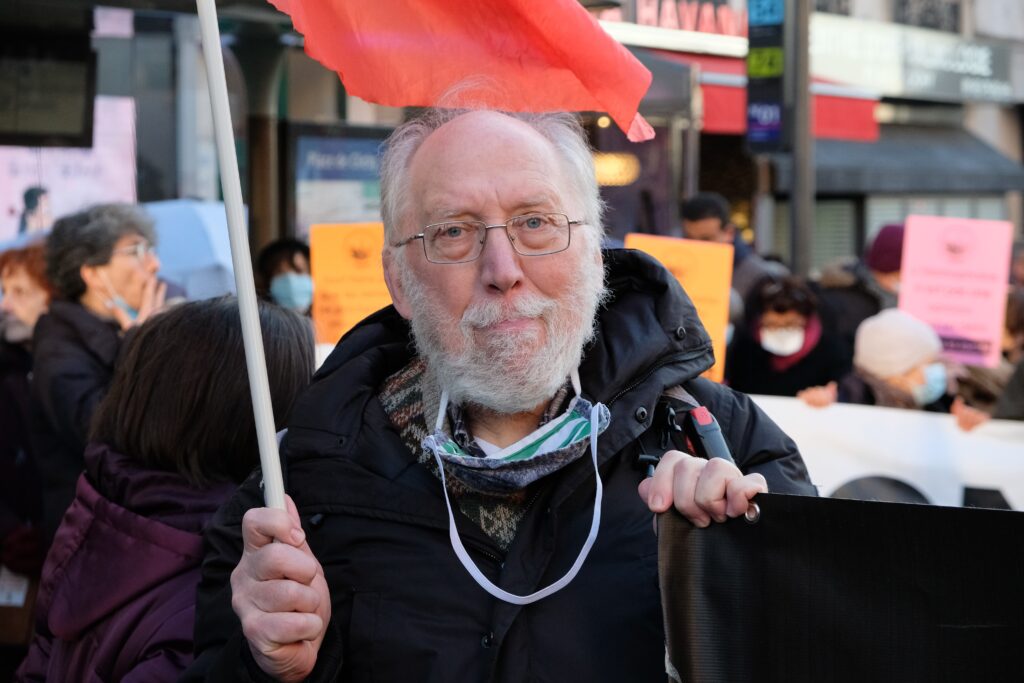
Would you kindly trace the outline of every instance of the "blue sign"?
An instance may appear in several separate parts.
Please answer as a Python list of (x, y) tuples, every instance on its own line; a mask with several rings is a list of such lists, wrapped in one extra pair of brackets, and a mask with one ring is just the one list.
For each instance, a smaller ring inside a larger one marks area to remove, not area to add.
[(747, 119), (748, 123), (747, 140), (753, 143), (771, 143), (779, 141), (782, 135), (782, 114), (781, 105), (777, 103), (764, 103), (750, 102), (747, 109)]
[(783, 24), (784, 18), (784, 8), (785, 0), (748, 0), (748, 25), (752, 27), (759, 26), (779, 25)]
[(379, 179), (379, 159), (378, 152), (381, 142), (375, 139), (303, 136), (298, 138), (295, 169), (297, 181), (310, 180), (361, 180), (374, 181)]

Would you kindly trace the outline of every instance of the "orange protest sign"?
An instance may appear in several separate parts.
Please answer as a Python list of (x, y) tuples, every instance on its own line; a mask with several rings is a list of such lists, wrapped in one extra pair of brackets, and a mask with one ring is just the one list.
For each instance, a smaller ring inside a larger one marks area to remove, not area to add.
[(625, 246), (643, 251), (660, 261), (678, 280), (695, 305), (701, 322), (711, 337), (716, 363), (704, 376), (720, 383), (724, 376), (724, 368), (733, 258), (733, 245), (640, 234), (628, 234), (625, 239)]
[(314, 284), (313, 306), (312, 311), (318, 344), (334, 344), (349, 330), (364, 318), (392, 302), (385, 284), (381, 255), (384, 242), (383, 223), (364, 223), (359, 224), (327, 224), (313, 225), (310, 230), (311, 267)]

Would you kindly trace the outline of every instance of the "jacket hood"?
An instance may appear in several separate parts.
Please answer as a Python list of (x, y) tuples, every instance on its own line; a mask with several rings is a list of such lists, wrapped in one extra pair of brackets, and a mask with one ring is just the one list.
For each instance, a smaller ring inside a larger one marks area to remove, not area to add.
[[(86, 451), (87, 473), (79, 478), (74, 501), (64, 516), (46, 560), (39, 596), (40, 613), (47, 614), (48, 629), (59, 638), (74, 640), (93, 625), (154, 588), (178, 575), (197, 568), (202, 558), (202, 539), (199, 532), (233, 488), (228, 485), (200, 493), (174, 474), (144, 470), (131, 464), (130, 460), (102, 446), (93, 445)], [(154, 516), (164, 515), (181, 529), (141, 515), (99, 493), (100, 486), (125, 495), (127, 503)], [(99, 473), (99, 482), (89, 481)]]
[[(651, 256), (635, 250), (608, 250), (603, 253), (610, 298), (597, 315), (595, 340), (586, 347), (580, 369), (583, 392), (589, 399), (612, 404), (633, 392), (641, 382), (647, 387), (657, 384), (663, 389), (696, 377), (715, 363), (710, 339), (698, 317), (694, 305), (673, 276)], [(300, 397), (292, 413), (291, 427), (346, 434), (356, 433), (366, 403), (385, 379), (409, 362), (415, 351), (408, 323), (390, 306), (370, 316), (345, 335), (317, 373), (312, 386)], [(330, 406), (330, 417), (326, 416), (324, 406)]]

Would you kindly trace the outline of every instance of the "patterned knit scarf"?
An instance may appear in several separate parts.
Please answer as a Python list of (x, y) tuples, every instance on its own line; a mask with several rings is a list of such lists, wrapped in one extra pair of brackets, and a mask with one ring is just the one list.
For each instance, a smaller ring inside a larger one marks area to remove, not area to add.
[[(434, 457), (420, 445), (429, 432), (427, 414), (436, 415), (439, 405), (440, 391), (423, 358), (416, 357), (405, 367), (385, 380), (380, 389), (378, 397), (386, 413), (408, 449), (418, 455), (418, 462), (426, 467), (441, 481)], [(447, 481), (449, 494), (464, 515), (480, 527), (503, 551), (507, 551), (515, 537), (518, 525), (543, 482), (538, 482), (524, 490), (506, 495), (485, 494), (466, 487), (451, 476)], [(449, 408), (448, 430), (456, 441), (469, 453), (483, 455), (482, 451), (469, 434), (462, 411), (457, 407)], [(539, 427), (559, 414), (565, 403), (569, 392), (566, 385), (556, 394), (539, 422)]]

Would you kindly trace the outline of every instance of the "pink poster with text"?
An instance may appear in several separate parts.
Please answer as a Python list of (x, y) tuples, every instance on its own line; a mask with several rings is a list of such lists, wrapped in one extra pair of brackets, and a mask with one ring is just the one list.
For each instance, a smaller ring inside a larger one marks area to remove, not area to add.
[(1013, 228), (1011, 222), (924, 216), (909, 216), (906, 223), (901, 273), (899, 308), (930, 324), (941, 337), (946, 358), (967, 364), (994, 367), (999, 361), (1006, 301)]

